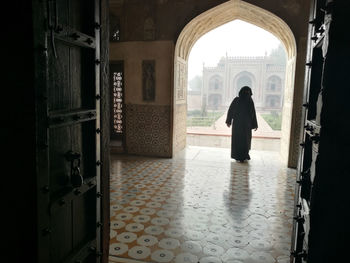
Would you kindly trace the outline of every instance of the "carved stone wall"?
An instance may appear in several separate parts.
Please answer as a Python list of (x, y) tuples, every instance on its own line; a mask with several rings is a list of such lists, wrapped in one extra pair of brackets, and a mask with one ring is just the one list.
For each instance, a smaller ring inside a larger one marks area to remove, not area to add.
[(186, 61), (179, 57), (177, 57), (175, 63), (175, 88), (174, 100), (173, 123), (173, 154), (174, 154), (186, 147), (186, 130), (187, 108), (186, 98), (187, 92), (187, 61)]
[(177, 71), (176, 78), (176, 85), (175, 98), (177, 103), (186, 99), (187, 85), (187, 62), (180, 58), (177, 58), (176, 65), (176, 73)]
[(174, 119), (174, 127), (173, 148), (173, 153), (175, 154), (184, 148), (185, 148), (186, 144), (186, 135), (187, 137), (186, 129), (187, 109), (187, 105), (185, 104), (179, 104), (175, 106)]
[(171, 136), (170, 131), (170, 106), (166, 105), (150, 105), (126, 104), (125, 110), (126, 114), (126, 125), (125, 130), (127, 153), (148, 156), (167, 157), (171, 157), (171, 149), (170, 140)]
[[(176, 39), (181, 30), (191, 19), (212, 8), (224, 3), (235, 2), (235, 0), (157, 0), (110, 0), (111, 10), (112, 13), (121, 17), (122, 41), (138, 41), (144, 39), (144, 25), (148, 17), (154, 18), (156, 33), (156, 40), (165, 40)], [(247, 0), (243, 1), (270, 11), (284, 20), (290, 27), (295, 35), (307, 34), (307, 26), (303, 23), (307, 22), (309, 11), (309, 0), (285, 0), (281, 1), (271, 0)], [(197, 33), (193, 31), (193, 36)]]
[(304, 121), (302, 117), (302, 109), (303, 99), (305, 72), (306, 46), (302, 44), (307, 41), (306, 37), (300, 39), (298, 43), (297, 57), (296, 59), (301, 63), (297, 63), (295, 69), (295, 78), (292, 103), (292, 114), (290, 127), (291, 125), (292, 129), (290, 131), (289, 150), (288, 165), (291, 167), (297, 167), (299, 154), (300, 150), (300, 144), (302, 141), (302, 136), (301, 131), (303, 131), (303, 125)]
[[(172, 101), (173, 74), (174, 68), (173, 56), (174, 50), (174, 43), (171, 41), (138, 41), (134, 42), (110, 42), (110, 61), (124, 61), (124, 83), (125, 93), (124, 102), (127, 104), (142, 104), (167, 105), (171, 105)], [(149, 100), (145, 101), (143, 98), (143, 61), (154, 61), (154, 80), (153, 80), (155, 88), (154, 100)]]

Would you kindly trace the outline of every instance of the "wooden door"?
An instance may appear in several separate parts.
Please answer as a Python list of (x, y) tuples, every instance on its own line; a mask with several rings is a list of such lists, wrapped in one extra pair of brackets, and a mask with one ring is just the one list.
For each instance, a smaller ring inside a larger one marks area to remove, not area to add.
[(325, 36), (326, 21), (328, 16), (330, 16), (330, 2), (327, 0), (312, 0), (311, 4), (309, 22), (307, 59), (305, 74), (304, 102), (303, 107), (303, 119), (304, 127), (302, 131), (302, 136), (303, 140), (300, 145), (301, 149), (297, 174), (297, 181), (295, 195), (295, 203), (291, 262), (296, 263), (308, 262), (309, 254), (309, 236), (311, 227), (311, 223), (312, 197), (315, 186), (316, 168), (319, 157), (319, 148), (321, 129), (321, 116), (323, 89), (323, 76), (326, 45)]
[(39, 100), (36, 107), (37, 115), (36, 125), (38, 150), (37, 155), (37, 184), (40, 189), (37, 196), (38, 232), (38, 262), (48, 263), (65, 262), (100, 262), (101, 256), (100, 232), (102, 227), (100, 212), (100, 171), (101, 167), (100, 140), (100, 6), (100, 0), (49, 0), (45, 1), (34, 1), (33, 10), (34, 30), (35, 34), (34, 39), (36, 46), (42, 48), (42, 54), (36, 58), (36, 94)]
[(304, 123), (302, 149), (299, 163), (297, 180), (294, 231), (291, 263), (316, 263), (343, 262), (348, 255), (348, 235), (350, 231), (348, 211), (350, 201), (349, 192), (349, 135), (350, 131), (348, 123), (349, 115), (349, 92), (348, 77), (350, 66), (350, 36), (346, 34), (349, 21), (350, 2), (341, 0), (313, 0), (310, 18), (306, 79), (305, 84)]

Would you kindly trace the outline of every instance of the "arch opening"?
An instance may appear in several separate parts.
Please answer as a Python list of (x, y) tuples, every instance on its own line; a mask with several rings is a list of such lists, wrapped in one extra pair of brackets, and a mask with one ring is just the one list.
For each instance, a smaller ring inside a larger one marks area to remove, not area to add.
[(241, 87), (245, 86), (249, 86), (252, 90), (253, 94), (253, 99), (254, 101), (256, 96), (255, 92), (256, 82), (255, 76), (251, 73), (247, 71), (241, 71), (241, 72), (237, 74), (235, 78), (233, 80), (232, 87), (230, 90), (229, 96), (228, 100), (229, 99), (228, 103), (230, 103), (234, 97), (238, 96), (239, 91)]
[[(288, 25), (280, 18), (268, 11), (240, 0), (231, 0), (206, 11), (193, 19), (183, 29), (178, 38), (175, 49), (174, 64), (174, 89), (173, 112), (173, 154), (186, 147), (186, 122), (187, 102), (186, 98), (187, 84), (187, 70), (189, 54), (193, 46), (200, 37), (219, 26), (238, 19), (259, 27), (271, 33), (281, 41), (285, 48), (287, 57), (285, 83), (285, 87), (283, 97), (283, 110), (281, 148), (280, 152), (284, 162), (288, 163), (290, 152), (290, 137), (292, 126), (293, 93), (294, 91), (294, 79), (296, 59), (296, 45), (294, 36)], [(278, 104), (277, 98), (270, 98), (271, 102), (274, 106)], [(274, 81), (271, 85), (278, 89), (278, 80), (276, 84)]]

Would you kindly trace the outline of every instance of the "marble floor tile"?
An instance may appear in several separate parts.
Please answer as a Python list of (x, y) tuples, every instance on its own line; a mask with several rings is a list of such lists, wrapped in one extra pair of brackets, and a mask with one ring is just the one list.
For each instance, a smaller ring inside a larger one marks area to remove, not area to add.
[(269, 263), (288, 262), (290, 251), (294, 198), (295, 170), (286, 168), (282, 163), (278, 153), (265, 151), (250, 151), (251, 159), (248, 163), (238, 163), (230, 159), (230, 149), (190, 146), (171, 159), (142, 157), (123, 155), (112, 155), (110, 196), (111, 200), (110, 262), (133, 263), (139, 262), (204, 263), (248, 263), (252, 262)]

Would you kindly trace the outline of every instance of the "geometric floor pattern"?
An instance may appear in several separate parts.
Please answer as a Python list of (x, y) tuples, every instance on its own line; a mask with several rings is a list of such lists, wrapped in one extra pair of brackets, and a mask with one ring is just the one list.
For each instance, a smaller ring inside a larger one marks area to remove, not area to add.
[(289, 263), (294, 199), (295, 170), (286, 168), (281, 162), (278, 152), (250, 151), (251, 159), (248, 163), (238, 163), (230, 159), (230, 149), (190, 146), (172, 159), (139, 157), (123, 155), (112, 155), (111, 192), (111, 215), (110, 262), (136, 262), (213, 263)]

